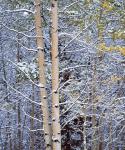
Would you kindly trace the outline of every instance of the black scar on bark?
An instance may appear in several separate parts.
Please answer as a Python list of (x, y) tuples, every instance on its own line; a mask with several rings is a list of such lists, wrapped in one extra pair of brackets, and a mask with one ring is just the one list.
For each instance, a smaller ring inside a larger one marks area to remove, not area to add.
[(55, 6), (52, 2), (52, 7), (56, 7)]

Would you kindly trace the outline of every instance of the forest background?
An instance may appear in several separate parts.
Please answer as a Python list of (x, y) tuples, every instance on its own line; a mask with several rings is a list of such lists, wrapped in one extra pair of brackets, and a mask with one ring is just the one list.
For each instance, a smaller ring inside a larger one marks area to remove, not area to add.
[(0, 113), (0, 150), (51, 150), (49, 149), (57, 150), (72, 150), (125, 150), (125, 59), (125, 0), (58, 0), (58, 4), (56, 0), (0, 0)]

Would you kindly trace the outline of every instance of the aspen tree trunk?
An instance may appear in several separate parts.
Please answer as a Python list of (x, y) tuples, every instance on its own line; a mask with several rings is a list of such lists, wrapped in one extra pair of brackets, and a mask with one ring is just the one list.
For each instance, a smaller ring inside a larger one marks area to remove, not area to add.
[(49, 122), (49, 113), (47, 101), (46, 84), (45, 74), (45, 70), (44, 53), (43, 37), (42, 28), (42, 20), (40, 10), (41, 10), (40, 8), (41, 4), (40, 6), (41, 1), (39, 0), (35, 0), (35, 23), (37, 39), (38, 56), (39, 73), (39, 77), (40, 83), (42, 87), (40, 89), (42, 109), (43, 115), (43, 123), (44, 133), (46, 148), (46, 150), (51, 150), (51, 130)]
[[(19, 140), (19, 144), (18, 147), (19, 145), (19, 150), (23, 149), (22, 148), (22, 137), (21, 124), (21, 115), (20, 104), (21, 106), (20, 102), (20, 100), (17, 105), (19, 105), (17, 107), (18, 121), (18, 135), (17, 136)], [(20, 61), (20, 48), (19, 41), (20, 43), (19, 38), (19, 33), (17, 36), (18, 40), (17, 47), (17, 57), (16, 55), (17, 59), (18, 64)]]
[[(31, 103), (31, 109), (30, 116), (31, 114), (32, 118), (30, 118), (30, 127), (32, 131), (34, 128), (34, 118), (33, 120), (35, 112), (35, 107), (34, 103)], [(30, 134), (30, 150), (34, 150), (35, 142), (35, 136), (34, 132), (31, 131)], [(32, 84), (32, 101), (35, 101), (35, 86), (36, 85)], [(29, 49), (31, 46), (30, 42), (31, 43), (30, 38), (28, 38), (28, 39), (28, 45)], [(33, 79), (33, 82), (35, 82), (33, 77), (32, 81)], [(30, 20), (29, 23), (30, 25)]]
[[(101, 9), (100, 8), (99, 17), (97, 20), (98, 30), (98, 36), (99, 44), (104, 42), (102, 41), (104, 40), (103, 37), (104, 29), (99, 27), (99, 26), (101, 23), (102, 18), (103, 14), (103, 10)], [(99, 150), (103, 150), (104, 146), (104, 138), (103, 131), (104, 133), (103, 129), (100, 128), (102, 127), (99, 127), (98, 130), (98, 136), (100, 137), (99, 146)], [(98, 52), (98, 56), (97, 60), (99, 64), (97, 65), (101, 64), (101, 62), (103, 59), (103, 53), (102, 52)], [(101, 119), (99, 121), (99, 125), (98, 126), (101, 126), (102, 122), (104, 121), (102, 116)], [(104, 0), (100, 0), (100, 7), (104, 2)]]
[(58, 91), (59, 83), (59, 68), (58, 51), (58, 17), (57, 6), (58, 8), (57, 4), (57, 0), (52, 0), (52, 15), (51, 13), (52, 21), (52, 28), (51, 33), (52, 43), (52, 47), (51, 51), (52, 55), (52, 128), (53, 134), (52, 138), (53, 146), (53, 150), (61, 150), (61, 130), (60, 126), (59, 111), (59, 89)]
[(86, 110), (85, 105), (83, 111), (85, 115), (84, 114), (84, 119), (83, 130), (84, 142), (84, 150), (87, 150), (87, 143), (86, 130), (86, 118), (87, 120), (86, 114)]
[[(34, 128), (34, 118), (33, 120), (34, 116), (34, 103), (32, 103), (31, 114), (30, 114), (33, 118), (30, 119), (30, 122), (31, 130), (35, 129)], [(34, 132), (31, 131), (30, 134), (30, 149), (33, 150), (34, 150), (35, 139), (34, 138)], [(34, 101), (35, 100), (34, 95), (35, 97), (34, 92), (35, 94), (34, 84), (32, 84), (32, 100)]]
[(112, 120), (110, 115), (109, 129), (109, 137), (110, 141), (108, 142), (110, 142), (109, 146), (109, 150), (112, 150)]
[(99, 145), (97, 140), (98, 134), (98, 132), (96, 124), (96, 102), (97, 104), (96, 98), (96, 94), (95, 96), (96, 92), (96, 62), (94, 62), (93, 69), (93, 82), (92, 97), (93, 98), (92, 101), (93, 106), (92, 109), (93, 113), (92, 122), (92, 126), (94, 131), (92, 137), (93, 142), (91, 143), (93, 143), (92, 148), (92, 150), (99, 150)]

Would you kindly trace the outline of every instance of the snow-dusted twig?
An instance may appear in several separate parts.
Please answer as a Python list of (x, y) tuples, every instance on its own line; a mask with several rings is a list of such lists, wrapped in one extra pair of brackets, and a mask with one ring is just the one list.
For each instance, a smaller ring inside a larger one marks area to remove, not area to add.
[(8, 10), (0, 11), (1, 14), (8, 13), (13, 13), (22, 12), (26, 12), (34, 14), (34, 11), (32, 11), (28, 9), (17, 9), (13, 10)]
[(25, 110), (24, 109), (23, 107), (22, 109), (23, 113), (30, 118), (36, 120), (40, 122), (44, 122), (43, 121), (37, 118), (30, 116), (32, 115), (27, 114)]
[(40, 132), (38, 131), (44, 131), (44, 129), (40, 128), (42, 129), (31, 129), (27, 127), (26, 128), (31, 132), (38, 132), (36, 131)]
[(64, 12), (69, 8), (75, 4), (77, 4), (79, 1), (78, 0), (74, 2), (69, 5), (64, 7), (62, 11), (59, 12)]
[(75, 65), (77, 66), (69, 67), (65, 68), (59, 71), (59, 73), (61, 73), (67, 70), (78, 68), (82, 67), (86, 67), (88, 65)]
[(91, 24), (86, 27), (81, 31), (74, 37), (73, 36), (72, 40), (70, 40), (62, 50), (61, 53), (74, 41), (75, 40), (85, 31), (90, 27), (93, 25), (94, 21), (91, 23)]
[(8, 81), (3, 78), (3, 81), (6, 82), (6, 83), (8, 86), (9, 87), (17, 93), (19, 94), (32, 103), (36, 104), (41, 106), (43, 104), (41, 103), (36, 102), (29, 98), (21, 92), (20, 91), (16, 89), (7, 82)]
[(3, 26), (7, 29), (11, 31), (15, 32), (24, 36), (28, 38), (35, 38), (39, 36), (31, 36), (19, 31), (9, 27), (6, 25), (2, 23)]

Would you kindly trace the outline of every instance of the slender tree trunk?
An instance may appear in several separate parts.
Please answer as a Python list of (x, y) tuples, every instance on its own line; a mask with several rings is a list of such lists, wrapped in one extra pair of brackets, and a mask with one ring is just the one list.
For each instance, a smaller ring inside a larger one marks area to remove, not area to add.
[[(86, 130), (86, 115), (85, 113), (84, 119), (83, 130), (84, 142), (84, 150), (87, 150), (87, 143)], [(86, 113), (86, 109), (84, 112)], [(84, 107), (84, 109), (85, 109), (85, 108)]]
[[(30, 119), (30, 127), (32, 131), (34, 128), (34, 118), (33, 120), (35, 112), (35, 107), (34, 103), (31, 103), (31, 109), (30, 113), (31, 111), (30, 115), (33, 117)], [(35, 149), (35, 136), (34, 132), (31, 131), (30, 134), (30, 149), (33, 150)], [(36, 85), (32, 84), (32, 101), (35, 101), (35, 86)], [(29, 37), (28, 39), (28, 46), (30, 49), (31, 46), (31, 42)], [(33, 78), (32, 80), (35, 82)], [(30, 25), (30, 20), (29, 23)]]
[[(99, 17), (97, 21), (98, 31), (98, 36), (99, 44), (103, 43), (103, 39), (104, 41), (103, 36), (104, 29), (99, 27), (101, 23), (103, 12), (102, 8), (101, 10), (100, 8)], [(103, 150), (104, 146), (104, 138), (103, 129), (101, 129), (101, 123), (102, 125), (103, 116), (99, 121), (98, 127), (99, 125), (100, 127), (98, 129), (98, 135), (100, 138), (100, 140), (98, 142), (99, 145), (98, 146), (99, 150)], [(103, 54), (100, 50), (98, 53), (98, 59), (97, 60), (99, 64), (98, 65), (100, 64), (103, 59)], [(100, 0), (100, 7), (104, 2), (104, 0)]]
[(108, 142), (110, 142), (109, 146), (109, 150), (112, 150), (112, 120), (110, 115), (109, 129), (109, 137), (110, 141)]
[(43, 37), (42, 30), (42, 22), (40, 10), (41, 10), (40, 8), (41, 4), (40, 6), (41, 1), (39, 0), (35, 0), (35, 23), (37, 39), (38, 56), (39, 73), (39, 78), (41, 86), (40, 90), (41, 98), (41, 102), (42, 106), (41, 104), (43, 115), (43, 125), (44, 131), (45, 135), (44, 133), (45, 138), (46, 150), (50, 150), (51, 148), (51, 128), (49, 122), (49, 113), (47, 101), (46, 84), (45, 74), (45, 70), (44, 53)]
[[(21, 112), (20, 107), (21, 103), (20, 105), (20, 101), (19, 99), (17, 106), (18, 104), (17, 108), (18, 118), (18, 139), (19, 143), (18, 147), (19, 145), (19, 150), (23, 149), (22, 148), (22, 137), (21, 124)], [(17, 50), (17, 62), (20, 62), (20, 48), (19, 41), (20, 43), (19, 38), (19, 34), (16, 36), (18, 37)]]
[[(35, 139), (34, 138), (34, 132), (31, 131), (30, 134), (30, 146), (31, 150), (34, 150)], [(34, 120), (32, 117), (30, 120), (31, 130), (35, 129), (34, 128)], [(35, 98), (34, 95), (35, 92), (34, 88), (34, 84), (32, 84), (32, 98), (33, 102)], [(32, 103), (32, 107), (31, 110), (32, 108), (31, 112), (31, 116), (34, 117), (34, 103)]]
[(97, 125), (96, 117), (96, 102), (97, 104), (96, 97), (96, 85), (97, 87), (96, 82), (96, 62), (94, 62), (95, 64), (93, 66), (93, 81), (92, 96), (92, 102), (93, 106), (92, 109), (93, 113), (92, 122), (93, 132), (94, 130), (92, 137), (93, 142), (92, 149), (93, 150), (99, 150), (99, 143), (97, 139), (99, 134), (97, 133), (99, 132), (97, 128), (97, 127), (96, 123)]
[(59, 83), (59, 68), (58, 51), (58, 19), (57, 4), (57, 0), (52, 0), (52, 15), (51, 13), (52, 21), (52, 28), (51, 33), (52, 43), (52, 47), (51, 51), (52, 55), (52, 128), (53, 134), (52, 138), (53, 144), (53, 150), (61, 150), (61, 129), (60, 125), (59, 110), (59, 89), (58, 91)]

